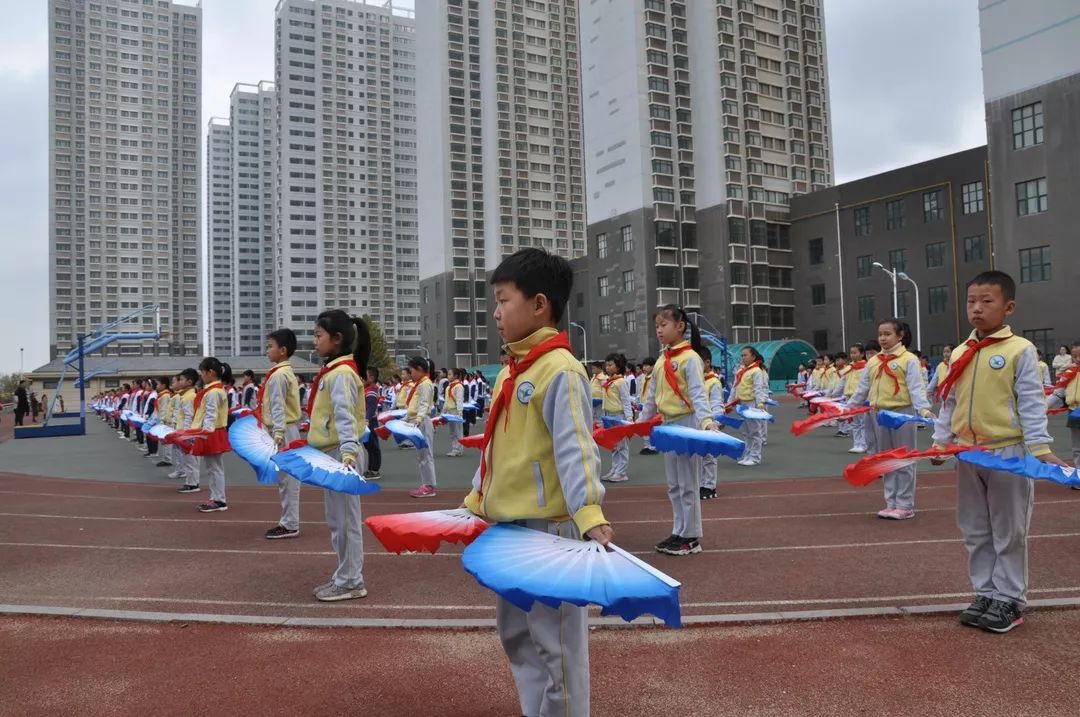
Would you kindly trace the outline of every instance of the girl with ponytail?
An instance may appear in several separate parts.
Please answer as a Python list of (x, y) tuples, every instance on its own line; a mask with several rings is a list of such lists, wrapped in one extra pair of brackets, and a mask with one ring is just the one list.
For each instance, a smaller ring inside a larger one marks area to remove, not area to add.
[[(858, 387), (848, 401), (850, 406), (861, 406), (868, 400), (872, 409), (872, 427), (877, 451), (887, 451), (902, 447), (914, 450), (916, 446), (916, 423), (906, 423), (894, 430), (877, 424), (876, 411), (882, 409), (932, 418), (925, 382), (925, 376), (918, 358), (907, 349), (911, 342), (912, 332), (907, 323), (893, 317), (879, 323), (878, 335), (881, 351), (868, 361), (859, 381)], [(877, 513), (878, 518), (890, 520), (905, 520), (915, 517), (914, 503), (916, 471), (914, 464), (883, 475), (885, 508)]]
[[(655, 314), (656, 337), (664, 350), (656, 365), (656, 378), (649, 383), (640, 420), (646, 421), (659, 414), (665, 423), (700, 429), (718, 430), (705, 392), (703, 363), (700, 354), (704, 349), (697, 328), (682, 307), (667, 304)], [(668, 452), (664, 454), (668, 491), (674, 514), (672, 534), (655, 546), (656, 551), (672, 555), (687, 555), (703, 551), (699, 541), (702, 534), (699, 483), (701, 458)], [(689, 331), (689, 342), (684, 336)]]
[[(351, 317), (342, 310), (329, 310), (318, 315), (314, 329), (314, 350), (325, 362), (312, 383), (307, 405), (310, 423), (307, 443), (362, 474), (365, 468), (366, 453), (362, 451), (360, 441), (366, 424), (362, 385), (371, 351), (370, 332), (362, 319)], [(365, 597), (367, 593), (363, 578), (363, 542), (361, 528), (361, 508), (359, 496), (324, 489), (325, 516), (331, 533), (331, 542), (338, 559), (338, 565), (329, 582), (314, 589), (315, 597), (321, 601), (337, 601)]]
[(433, 361), (415, 355), (408, 363), (408, 371), (412, 381), (411, 386), (406, 390), (405, 403), (407, 410), (405, 421), (420, 428), (428, 445), (424, 448), (417, 447), (417, 454), (421, 485), (410, 492), (410, 496), (416, 498), (436, 497), (436, 478), (433, 452), (434, 448), (434, 428), (431, 418), (435, 397), (435, 388), (431, 378), (435, 368)]
[(207, 357), (197, 366), (204, 387), (194, 397), (194, 415), (191, 427), (211, 433), (208, 438), (194, 440), (191, 455), (201, 456), (201, 473), (207, 476), (210, 492), (210, 500), (197, 506), (200, 512), (213, 512), (228, 510), (225, 492), (225, 478), (222, 454), (231, 449), (228, 439), (227, 427), (229, 412), (229, 402), (224, 383), (232, 380), (231, 366), (213, 357)]

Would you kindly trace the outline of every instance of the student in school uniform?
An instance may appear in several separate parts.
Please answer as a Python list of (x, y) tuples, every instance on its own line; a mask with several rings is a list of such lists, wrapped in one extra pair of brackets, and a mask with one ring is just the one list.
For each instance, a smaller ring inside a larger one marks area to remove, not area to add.
[(1054, 357), (1051, 365), (1053, 370), (1053, 376), (1055, 381), (1063, 371), (1067, 370), (1075, 363), (1071, 354), (1070, 346), (1065, 345), (1060, 345), (1058, 351)]
[[(1067, 407), (1070, 413), (1080, 407), (1080, 342), (1076, 342), (1071, 347), (1072, 365), (1061, 370), (1057, 375), (1055, 383), (1047, 390), (1050, 390), (1048, 407)], [(1071, 445), (1073, 457), (1073, 465), (1080, 468), (1080, 422), (1072, 418), (1067, 418), (1067, 426), (1070, 430)]]
[[(567, 335), (556, 328), (570, 294), (573, 274), (568, 261), (531, 247), (511, 255), (496, 268), (491, 280), (496, 296), (495, 322), (512, 356), (496, 381), (493, 406), (485, 428), (481, 465), (464, 506), (490, 521), (510, 522), (570, 539), (592, 539), (605, 546), (615, 534), (600, 508), (605, 488), (599, 480), (601, 461), (591, 434), (591, 393), (585, 372), (573, 355)], [(496, 626), (515, 681), (522, 715), (584, 717), (590, 713), (587, 609), (565, 603), (554, 609), (536, 602), (527, 613), (500, 596), (496, 600)]]
[[(705, 350), (696, 326), (683, 308), (675, 305), (666, 305), (656, 313), (654, 321), (658, 342), (665, 348), (656, 368), (659, 376), (650, 385), (641, 420), (648, 420), (660, 414), (665, 424), (674, 424), (700, 429), (719, 430), (705, 395), (703, 366), (700, 353)], [(699, 483), (701, 470), (699, 457), (666, 452), (664, 458), (669, 497), (673, 511), (673, 533), (654, 547), (659, 552), (679, 556), (700, 553), (702, 532)], [(689, 329), (690, 341), (683, 339)]]
[[(371, 349), (370, 333), (366, 323), (340, 310), (328, 310), (317, 316), (314, 332), (314, 350), (325, 362), (313, 382), (307, 408), (311, 418), (308, 439), (310, 445), (362, 473), (366, 457), (359, 443), (363, 430), (362, 376), (366, 371)], [(360, 496), (324, 489), (325, 512), (338, 565), (329, 582), (314, 588), (315, 599), (326, 602), (365, 598), (367, 593), (363, 577), (363, 540)]]
[[(465, 392), (462, 380), (463, 370), (453, 367), (450, 371), (450, 379), (445, 392), (444, 412), (456, 416), (463, 417), (463, 411)], [(450, 451), (446, 453), (448, 457), (458, 457), (463, 455), (463, 447), (460, 442), (463, 431), (463, 424), (450, 422), (449, 424), (452, 440)]]
[(1045, 387), (1049, 388), (1053, 385), (1052, 374), (1049, 366), (1046, 362), (1042, 353), (1041, 350), (1037, 350), (1037, 365), (1039, 377)]
[[(768, 383), (763, 367), (763, 357), (753, 346), (745, 346), (741, 353), (741, 365), (733, 380), (733, 399), (730, 404), (742, 404), (752, 408), (764, 409), (768, 398)], [(762, 458), (762, 448), (767, 436), (767, 420), (746, 418), (743, 422), (742, 431), (745, 448), (743, 456), (737, 463), (743, 466), (753, 466), (760, 465)]]
[[(1005, 458), (1022, 458), (1030, 455), (1043, 462), (1061, 466), (1066, 465), (1051, 452), (1044, 391), (1038, 369), (1036, 351), (1030, 341), (1015, 335), (1005, 321), (1015, 310), (1015, 283), (1007, 273), (989, 270), (973, 278), (967, 285), (967, 317), (974, 330), (966, 342), (953, 351), (948, 375), (937, 390), (944, 403), (934, 429), (934, 446), (941, 447), (951, 443), (980, 448)], [(1028, 478), (959, 462), (957, 469), (957, 519), (969, 556), (969, 575), (977, 597), (960, 615), (960, 623), (996, 633), (1004, 633), (1023, 623), (1028, 589), (1027, 541), (1034, 498), (1034, 483)]]
[(417, 447), (417, 458), (421, 485), (410, 492), (410, 496), (416, 498), (425, 498), (437, 496), (434, 454), (434, 428), (431, 418), (435, 397), (435, 388), (430, 376), (434, 369), (434, 362), (416, 355), (408, 362), (408, 370), (412, 380), (406, 396), (407, 414), (404, 421), (420, 429), (427, 443), (425, 448)]
[[(195, 401), (197, 394), (195, 386), (199, 379), (198, 373), (193, 368), (186, 368), (178, 375), (176, 383), (179, 399), (175, 429), (180, 430), (192, 429), (195, 416)], [(184, 482), (176, 491), (180, 493), (191, 493), (200, 491), (200, 469), (198, 456), (192, 454), (190, 446), (183, 446), (177, 445), (177, 471), (169, 477), (182, 478)]]
[[(833, 365), (836, 372), (836, 380), (826, 394), (827, 397), (840, 401), (845, 400), (845, 390), (847, 383), (847, 378), (851, 371), (849, 356), (846, 352), (841, 351), (833, 354)], [(846, 421), (839, 421), (833, 437), (847, 437), (851, 431), (851, 424)]]
[[(649, 385), (653, 379), (653, 373), (656, 360), (655, 357), (649, 356), (642, 361), (641, 370), (641, 376), (639, 382), (639, 388), (635, 412), (638, 417), (643, 410), (645, 399), (648, 394)], [(648, 435), (644, 439), (644, 446), (639, 452), (640, 455), (656, 455), (657, 451), (652, 447)]]
[[(257, 389), (254, 400), (256, 415), (281, 451), (300, 437), (299, 427), (301, 416), (298, 382), (291, 363), (291, 358), (297, 347), (297, 338), (292, 330), (285, 328), (270, 333), (266, 339), (266, 356), (272, 366)], [(267, 530), (263, 536), (267, 539), (287, 539), (299, 536), (300, 481), (283, 471), (278, 471), (278, 489), (282, 513), (277, 525)], [(251, 383), (245, 386), (254, 385), (253, 376)]]
[(260, 385), (256, 378), (253, 370), (249, 369), (243, 372), (243, 378), (239, 393), (239, 407), (255, 410), (258, 404), (257, 400), (258, 392)]
[[(633, 420), (628, 383), (622, 374), (626, 366), (626, 358), (621, 354), (612, 353), (606, 357), (604, 374), (607, 378), (601, 383), (602, 411), (604, 416), (620, 418), (628, 422)], [(629, 439), (624, 439), (618, 443), (612, 453), (611, 471), (600, 479), (611, 482), (624, 482), (630, 480), (627, 474), (629, 463)]]
[[(858, 387), (851, 400), (853, 405), (862, 405), (868, 399), (873, 410), (868, 413), (876, 415), (876, 411), (882, 409), (933, 418), (927, 398), (923, 371), (919, 361), (907, 348), (912, 338), (911, 328), (903, 321), (894, 318), (880, 322), (877, 336), (883, 351), (869, 361)], [(877, 513), (878, 518), (890, 520), (907, 520), (915, 517), (915, 498), (916, 470), (914, 464), (883, 475), (885, 508)], [(894, 430), (878, 425), (875, 418), (876, 451), (885, 451), (903, 447), (910, 449), (916, 448), (916, 431), (914, 423), (908, 423)]]
[(194, 401), (195, 414), (192, 425), (210, 433), (209, 437), (195, 440), (192, 447), (192, 454), (200, 457), (200, 473), (207, 477), (210, 494), (209, 501), (199, 504), (198, 511), (204, 513), (226, 511), (228, 507), (226, 498), (223, 454), (231, 450), (228, 439), (227, 427), (229, 412), (229, 399), (224, 384), (232, 380), (231, 366), (213, 357), (207, 357), (198, 365), (203, 387), (197, 394)]
[(936, 399), (937, 390), (944, 380), (947, 374), (952, 352), (955, 347), (951, 344), (946, 344), (943, 348), (942, 360), (931, 373), (927, 387), (928, 397), (931, 404), (935, 403)]
[(436, 403), (438, 412), (444, 412), (444, 408), (446, 401), (446, 390), (450, 382), (450, 380), (447, 369), (439, 369), (437, 380), (435, 380), (437, 398)]
[[(161, 424), (172, 427), (174, 404), (174, 398), (171, 385), (172, 379), (160, 376), (157, 380), (157, 416)], [(159, 440), (153, 438), (154, 446), (154, 453), (157, 459), (155, 465), (160, 468), (171, 466), (171, 446), (162, 452)]]
[(604, 363), (597, 361), (590, 364), (590, 369), (592, 376), (590, 383), (591, 394), (593, 405), (592, 415), (594, 424), (599, 422), (602, 414), (603, 392), (603, 383), (608, 379), (604, 372)]
[[(703, 360), (704, 378), (704, 388), (710, 414), (714, 416), (724, 413), (726, 409), (723, 383), (713, 367), (711, 357), (711, 352), (707, 349), (699, 354)], [(707, 455), (702, 457), (701, 462), (700, 500), (716, 499), (717, 469), (717, 461), (715, 456)]]
[[(850, 369), (844, 378), (843, 400), (846, 405), (851, 405), (851, 399), (857, 389), (867, 363), (864, 344), (856, 343), (849, 347), (849, 364)], [(853, 441), (852, 448), (847, 451), (853, 454), (862, 454), (867, 452), (867, 426), (864, 415), (860, 414), (849, 420), (849, 431)]]
[(364, 445), (367, 455), (367, 467), (363, 475), (366, 480), (376, 481), (381, 479), (381, 467), (382, 457), (380, 440), (376, 434), (378, 426), (378, 419), (380, 399), (379, 385), (379, 372), (377, 368), (368, 366), (366, 373), (366, 382), (364, 386), (365, 414), (369, 433)]

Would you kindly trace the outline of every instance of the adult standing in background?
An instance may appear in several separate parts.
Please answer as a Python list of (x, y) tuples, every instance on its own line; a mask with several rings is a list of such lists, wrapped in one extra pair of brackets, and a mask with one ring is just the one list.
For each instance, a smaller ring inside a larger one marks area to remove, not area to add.
[(30, 410), (29, 401), (26, 386), (26, 381), (20, 381), (15, 392), (16, 399), (15, 414), (15, 426), (22, 426), (26, 415)]
[(1052, 361), (1052, 366), (1055, 380), (1061, 373), (1069, 368), (1073, 364), (1069, 347), (1065, 345), (1061, 345), (1057, 354)]

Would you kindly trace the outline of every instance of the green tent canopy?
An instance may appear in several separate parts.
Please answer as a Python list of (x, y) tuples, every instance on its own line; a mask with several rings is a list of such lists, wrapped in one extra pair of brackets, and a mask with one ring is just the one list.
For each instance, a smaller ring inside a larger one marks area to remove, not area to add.
[[(792, 382), (796, 377), (800, 363), (809, 366), (818, 353), (810, 343), (799, 339), (784, 339), (764, 342), (733, 344), (729, 347), (729, 356), (728, 375), (732, 376), (738, 367), (742, 349), (746, 346), (754, 347), (764, 358), (764, 366), (769, 377), (772, 391), (782, 391), (787, 383)], [(714, 346), (710, 346), (714, 365), (719, 367), (721, 360), (720, 351)]]

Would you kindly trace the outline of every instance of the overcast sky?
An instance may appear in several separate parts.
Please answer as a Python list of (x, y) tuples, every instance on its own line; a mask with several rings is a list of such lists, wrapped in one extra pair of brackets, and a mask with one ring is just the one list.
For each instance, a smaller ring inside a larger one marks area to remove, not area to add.
[[(985, 143), (981, 89), (977, 1), (967, 0), (824, 0), (836, 179), (841, 183)], [(47, 1), (7, 2), (5, 21), (0, 29), (0, 195), (0, 373), (20, 369), (20, 347), (25, 347), (25, 368), (29, 371), (48, 360), (48, 294)], [(203, 119), (228, 115), (228, 95), (235, 83), (273, 79), (273, 17), (276, 0), (204, 0)], [(421, 11), (425, 0), (415, 0)]]

